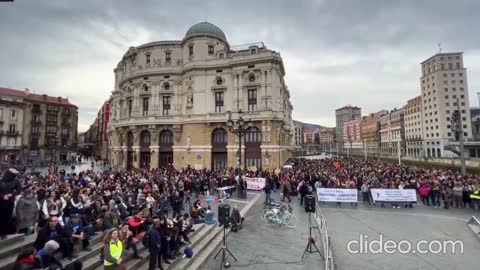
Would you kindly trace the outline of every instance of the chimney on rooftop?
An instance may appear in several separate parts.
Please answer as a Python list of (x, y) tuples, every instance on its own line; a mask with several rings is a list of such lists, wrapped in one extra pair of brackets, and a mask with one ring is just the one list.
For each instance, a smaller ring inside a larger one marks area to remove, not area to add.
[(25, 93), (28, 94), (29, 94), (29, 89), (27, 88), (25, 88)]
[(45, 94), (43, 94), (42, 97), (44, 101), (47, 101), (47, 95)]
[(59, 104), (60, 103), (62, 102), (62, 97), (59, 96), (57, 99)]

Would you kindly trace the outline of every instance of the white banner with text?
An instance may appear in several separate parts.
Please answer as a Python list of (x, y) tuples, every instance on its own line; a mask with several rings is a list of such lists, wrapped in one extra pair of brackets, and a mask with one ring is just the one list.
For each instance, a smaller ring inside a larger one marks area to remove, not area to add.
[(417, 203), (417, 197), (416, 190), (412, 189), (371, 189), (371, 193), (374, 203)]
[(358, 193), (357, 189), (346, 189), (324, 188), (317, 188), (317, 195), (318, 201), (327, 202), (357, 202), (358, 200)]
[(264, 178), (252, 178), (244, 177), (244, 178), (247, 183), (247, 189), (250, 190), (263, 190), (263, 189), (265, 186), (266, 179)]

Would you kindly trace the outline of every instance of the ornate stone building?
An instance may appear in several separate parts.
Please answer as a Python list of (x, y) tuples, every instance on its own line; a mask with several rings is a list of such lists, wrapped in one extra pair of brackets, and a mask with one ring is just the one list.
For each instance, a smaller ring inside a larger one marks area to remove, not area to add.
[(181, 41), (159, 41), (129, 48), (115, 69), (115, 89), (112, 93), (112, 112), (109, 126), (110, 162), (123, 168), (138, 167), (162, 167), (173, 163), (174, 167), (219, 168), (237, 166), (238, 142), (237, 136), (230, 132), (226, 124), (229, 114), (235, 121), (241, 109), (244, 119), (251, 121), (249, 132), (242, 143), (242, 158), (247, 167), (279, 167), (290, 155), (294, 132), (294, 125), (291, 117), (292, 107), (289, 91), (284, 81), (285, 72), (283, 62), (279, 53), (268, 49), (261, 43), (238, 46), (230, 46), (223, 31), (212, 23), (202, 22), (191, 27)]

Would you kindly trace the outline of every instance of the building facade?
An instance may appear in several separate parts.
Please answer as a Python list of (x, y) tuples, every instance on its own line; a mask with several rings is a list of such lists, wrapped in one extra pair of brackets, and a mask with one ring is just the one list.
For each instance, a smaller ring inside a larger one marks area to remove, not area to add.
[(445, 149), (449, 142), (454, 140), (455, 136), (451, 129), (451, 119), (452, 115), (455, 111), (460, 110), (461, 116), (461, 123), (463, 130), (465, 140), (472, 139), (472, 133), (467, 76), (467, 71), (463, 64), (463, 53), (439, 53), (429, 58), (421, 63), (422, 75), (420, 79), (424, 121), (423, 130), (425, 145), (425, 152), (427, 157), (455, 157), (457, 155), (451, 151)]
[(299, 147), (300, 146), (304, 145), (303, 127), (303, 125), (299, 122), (294, 121), (295, 131), (294, 136), (295, 146)]
[(320, 144), (333, 144), (335, 141), (335, 128), (324, 128), (326, 129), (322, 129), (319, 133), (319, 140)]
[(417, 157), (417, 158), (425, 156), (424, 150), (423, 133), (423, 115), (422, 96), (418, 96), (414, 98), (409, 100), (404, 108), (404, 119), (405, 133), (406, 151), (406, 155), (412, 157)]
[(109, 144), (108, 129), (111, 115), (110, 110), (110, 106), (111, 100), (107, 100), (102, 106), (98, 112), (95, 121), (94, 119), (94, 124), (91, 128), (95, 129), (94, 134), (95, 134), (94, 147), (93, 146), (94, 152), (94, 156), (102, 160), (109, 160), (108, 156), (109, 154), (108, 147), (109, 149)]
[(303, 138), (304, 144), (308, 145), (312, 145), (315, 144), (315, 130), (310, 128), (304, 128), (303, 131)]
[(361, 118), (361, 108), (354, 106), (346, 105), (348, 106), (341, 107), (343, 108), (336, 109), (335, 113), (336, 119), (336, 140), (339, 144), (340, 151), (345, 151), (344, 148), (345, 141), (344, 140), (345, 136), (344, 135), (344, 124), (345, 122)]
[(344, 149), (346, 149), (348, 153), (353, 154), (358, 154), (364, 151), (363, 146), (362, 134), (361, 129), (362, 131), (361, 123), (362, 125), (362, 120), (361, 118), (353, 120), (344, 123), (344, 128), (343, 132), (344, 136), (343, 140), (344, 144)]
[(10, 89), (0, 88), (0, 157), (2, 161), (15, 162), (21, 159), (22, 155), (22, 139), (24, 120), (24, 112), (26, 104), (23, 96), (19, 96), (17, 92)]
[[(260, 42), (243, 46), (230, 46), (225, 35), (221, 29), (211, 23), (203, 22), (191, 27), (182, 40), (153, 42), (130, 48), (122, 58), (115, 69), (115, 89), (112, 93), (111, 112), (109, 133), (111, 144), (109, 157), (113, 164), (124, 168), (139, 167), (164, 167), (172, 164), (176, 167), (214, 168), (237, 167), (238, 150), (242, 152), (243, 164), (247, 167), (280, 167), (290, 155), (294, 133), (294, 127), (291, 113), (293, 108), (290, 99), (290, 93), (284, 81), (285, 72), (282, 58), (279, 53), (268, 49)], [(240, 110), (251, 124), (239, 150), (237, 137), (225, 125), (230, 115), (233, 120), (239, 118)]]
[[(17, 124), (9, 124), (8, 130), (10, 135), (15, 134), (16, 148), (21, 144), (20, 152), (21, 160), (25, 163), (50, 162), (67, 161), (76, 150), (77, 140), (78, 108), (67, 99), (60, 97), (54, 97), (43, 94), (44, 95), (32, 94), (27, 88), (25, 91), (5, 88), (0, 88), (0, 95), (6, 95), (19, 101), (23, 100), (23, 106), (19, 108)], [(13, 114), (9, 112), (11, 118)]]
[(403, 109), (395, 109), (390, 112), (380, 117), (379, 121), (380, 123), (380, 151), (382, 155), (393, 155), (397, 156), (399, 151), (403, 155), (405, 151), (404, 123), (404, 118)]
[(367, 153), (367, 155), (372, 156), (378, 156), (380, 153), (380, 126), (379, 119), (383, 116), (389, 113), (384, 110), (374, 113), (372, 113), (367, 116), (362, 117), (362, 125), (361, 123), (362, 131), (362, 136), (365, 146)]

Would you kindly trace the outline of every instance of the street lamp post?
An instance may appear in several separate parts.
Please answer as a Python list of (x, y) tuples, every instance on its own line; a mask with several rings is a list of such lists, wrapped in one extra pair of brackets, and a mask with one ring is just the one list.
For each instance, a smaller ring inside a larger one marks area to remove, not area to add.
[(365, 160), (367, 160), (367, 148), (366, 139), (364, 139), (364, 148)]
[(457, 105), (457, 110), (453, 112), (452, 119), (452, 130), (459, 135), (458, 137), (460, 148), (461, 169), (461, 174), (464, 175), (466, 174), (466, 168), (464, 152), (464, 140), (462, 116), (460, 108), (459, 100), (457, 97), (456, 101)]
[(242, 172), (244, 169), (245, 164), (242, 164), (242, 157), (241, 153), (242, 147), (242, 139), (248, 132), (253, 123), (250, 121), (245, 121), (242, 110), (237, 111), (238, 119), (232, 121), (231, 113), (229, 110), (228, 114), (228, 118), (227, 125), (230, 131), (238, 137), (238, 143), (239, 141), (238, 150), (238, 188), (239, 186), (238, 195), (242, 197), (246, 198), (246, 185), (242, 188)]

